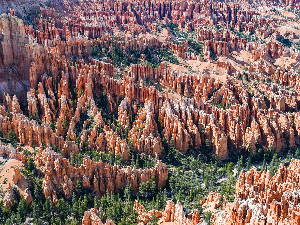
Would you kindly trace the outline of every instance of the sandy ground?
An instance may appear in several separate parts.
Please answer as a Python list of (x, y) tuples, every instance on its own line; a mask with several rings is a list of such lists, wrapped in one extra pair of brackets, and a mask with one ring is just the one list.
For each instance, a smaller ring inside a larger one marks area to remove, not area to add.
[[(21, 161), (14, 159), (9, 159), (7, 162), (0, 167), (0, 185), (3, 193), (9, 190), (9, 186), (12, 185), (17, 185), (20, 189), (21, 191), (26, 189), (28, 185), (25, 179), (18, 179), (18, 178), (20, 174), (16, 173), (16, 168), (21, 170), (22, 168), (23, 170), (23, 164)], [(17, 182), (17, 183), (14, 182), (18, 181)]]
[(174, 71), (178, 71), (184, 74), (184, 73), (187, 74), (196, 76), (203, 75), (209, 75), (214, 78), (222, 81), (226, 80), (228, 74), (227, 73), (226, 69), (219, 66), (218, 66), (216, 62), (212, 63), (213, 62), (206, 62), (198, 60), (189, 60), (185, 61), (181, 60), (179, 65), (168, 63), (168, 64)]
[(297, 60), (295, 59), (293, 59), (289, 57), (281, 57), (277, 59), (274, 64), (278, 66), (286, 68), (286, 67), (290, 67), (296, 64), (297, 62)]

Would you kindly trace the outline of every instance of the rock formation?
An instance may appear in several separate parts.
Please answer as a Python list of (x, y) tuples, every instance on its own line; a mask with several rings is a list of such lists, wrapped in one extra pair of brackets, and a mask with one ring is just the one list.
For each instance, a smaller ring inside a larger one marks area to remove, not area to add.
[(140, 184), (147, 181), (154, 180), (158, 188), (161, 188), (165, 186), (168, 178), (168, 169), (159, 161), (155, 167), (150, 169), (144, 169), (122, 168), (105, 163), (101, 161), (95, 162), (88, 158), (84, 159), (83, 164), (79, 167), (75, 167), (65, 158), (51, 150), (46, 149), (44, 150), (40, 150), (37, 155), (35, 160), (38, 167), (44, 174), (43, 189), (45, 196), (55, 202), (57, 201), (57, 190), (63, 190), (63, 194), (68, 198), (70, 198), (77, 182), (82, 183), (83, 187), (87, 188), (99, 195), (109, 192), (117, 192), (127, 186), (130, 186), (134, 191), (138, 191)]
[(158, 224), (162, 224), (171, 223), (175, 225), (196, 225), (200, 223), (201, 221), (200, 215), (198, 211), (196, 209), (192, 214), (188, 215), (185, 214), (183, 206), (179, 203), (175, 204), (171, 201), (168, 201), (166, 204), (165, 210), (163, 211), (154, 210), (146, 211), (144, 207), (137, 202), (135, 202), (135, 206), (134, 207), (136, 211), (138, 214), (138, 224), (147, 224), (152, 220), (156, 218), (159, 218)]
[(82, 225), (114, 225), (116, 224), (109, 220), (104, 223), (102, 221), (99, 217), (98, 214), (99, 214), (99, 210), (93, 208), (85, 212), (82, 221)]
[[(215, 192), (208, 195), (206, 199), (201, 200), (200, 203), (205, 212), (212, 212), (211, 222), (215, 225), (229, 225), (237, 224), (241, 225), (252, 224), (256, 225), (261, 224), (289, 224), (294, 225), (299, 224), (300, 220), (299, 203), (299, 196), (298, 192), (299, 186), (299, 178), (300, 160), (292, 160), (289, 166), (285, 166), (281, 164), (274, 176), (271, 176), (269, 171), (259, 171), (254, 167), (248, 171), (241, 173), (236, 184), (235, 200), (231, 203), (226, 200), (221, 194)], [(146, 211), (144, 207), (137, 202), (134, 207), (138, 214), (138, 220), (140, 224), (147, 224), (155, 218), (159, 218), (158, 224), (163, 224), (167, 222), (172, 222), (175, 224), (198, 224), (204, 216), (195, 211), (187, 217), (184, 213), (183, 208), (179, 203), (175, 204), (171, 201), (167, 201), (165, 211), (152, 210)]]
[[(26, 189), (26, 180), (21, 170), (27, 158), (18, 148), (36, 149), (35, 162), (43, 178), (43, 189), (45, 196), (56, 203), (60, 191), (67, 199), (72, 195), (75, 185), (79, 183), (99, 195), (109, 192), (115, 193), (129, 185), (137, 192), (141, 182), (154, 180), (157, 188), (165, 187), (168, 179), (168, 171), (162, 161), (171, 148), (186, 154), (206, 152), (221, 160), (230, 159), (231, 154), (237, 155), (246, 152), (254, 155), (261, 151), (279, 152), (300, 146), (300, 107), (299, 0), (234, 1), (183, 0), (169, 1), (156, 0), (142, 1), (87, 1), (53, 0), (39, 1), (40, 5), (30, 0), (0, 0), (0, 18), (0, 137), (6, 140), (13, 138), (16, 148), (0, 146), (0, 153), (9, 159), (5, 164), (13, 175), (9, 186), (15, 186), (30, 203), (30, 194)], [(216, 193), (209, 195), (203, 205), (209, 210), (214, 210), (226, 216), (227, 224), (284, 224), (288, 222), (299, 224), (296, 174), (298, 162), (294, 161), (288, 168), (282, 167), (274, 178), (267, 173), (254, 170), (242, 174), (237, 185), (236, 202), (222, 211), (221, 197)], [(146, 211), (141, 205), (136, 205), (141, 223), (147, 223), (152, 215), (160, 219), (160, 223), (195, 224), (200, 222), (199, 214), (186, 215), (181, 205), (168, 202), (165, 211)], [(128, 165), (140, 155), (155, 158), (157, 165), (152, 168), (139, 168), (116, 166), (114, 161), (119, 160)], [(82, 224), (104, 224), (97, 217), (96, 209), (87, 212)], [(95, 155), (114, 159), (109, 163), (92, 159), (87, 156)], [(72, 165), (74, 158), (85, 158), (81, 165)], [(14, 162), (18, 167), (11, 166), (9, 162)], [(5, 199), (12, 199), (10, 195)]]
[(0, 167), (0, 183), (1, 193), (3, 196), (3, 202), (5, 207), (10, 208), (13, 206), (17, 198), (18, 193), (29, 205), (32, 200), (32, 196), (30, 190), (29, 191), (30, 183), (26, 177), (23, 172), (24, 168), (24, 162), (26, 162), (26, 156), (18, 151), (11, 145), (5, 145), (0, 142), (0, 159), (3, 164)]
[(257, 169), (253, 168), (246, 172), (242, 172), (236, 184), (236, 193), (234, 203), (227, 203), (217, 204), (220, 208), (217, 210), (215, 206), (216, 200), (211, 200), (215, 197), (208, 197), (207, 203), (204, 204), (211, 206), (208, 210), (213, 211), (213, 224), (219, 225), (224, 224), (288, 224), (298, 225), (300, 221), (300, 214), (298, 206), (299, 198), (298, 190), (299, 186), (299, 176), (300, 160), (293, 160), (289, 166), (281, 165), (275, 175), (271, 176), (269, 172), (265, 172), (257, 171)]
[(24, 94), (29, 86), (29, 70), (31, 62), (32, 55), (39, 52), (40, 48), (30, 41), (30, 39), (25, 33), (26, 28), (22, 20), (10, 14), (2, 14), (0, 17), (0, 91), (1, 99), (4, 92), (12, 94), (17, 94), (19, 97), (24, 98)]

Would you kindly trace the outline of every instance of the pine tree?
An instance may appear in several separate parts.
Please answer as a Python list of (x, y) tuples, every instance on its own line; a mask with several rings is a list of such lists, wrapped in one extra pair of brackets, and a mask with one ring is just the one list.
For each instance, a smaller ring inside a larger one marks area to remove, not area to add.
[(277, 153), (276, 152), (273, 156), (272, 160), (271, 161), (269, 169), (271, 176), (273, 176), (278, 168), (279, 164), (279, 161)]
[(266, 155), (264, 153), (264, 157), (262, 165), (262, 171), (266, 171), (267, 169)]
[(243, 154), (239, 159), (237, 163), (237, 168), (238, 172), (241, 172), (243, 168), (244, 162)]
[(295, 157), (296, 159), (300, 159), (300, 148), (297, 148), (295, 152), (294, 158)]

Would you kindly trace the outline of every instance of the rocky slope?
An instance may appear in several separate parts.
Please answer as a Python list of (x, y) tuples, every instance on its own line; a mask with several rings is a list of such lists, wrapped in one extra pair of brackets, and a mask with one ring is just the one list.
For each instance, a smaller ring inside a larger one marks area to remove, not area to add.
[[(252, 224), (256, 225), (261, 224), (286, 224), (295, 225), (300, 223), (299, 200), (299, 178), (300, 160), (293, 160), (289, 166), (281, 165), (275, 175), (271, 176), (268, 170), (262, 172), (254, 168), (246, 172), (241, 173), (236, 184), (236, 188), (235, 199), (232, 203), (228, 203), (220, 193), (210, 193), (208, 197), (200, 202), (205, 212), (212, 212), (212, 219), (211, 223), (215, 225), (225, 225), (236, 224), (241, 225)], [(138, 219), (140, 224), (147, 224), (155, 218), (160, 218), (158, 224), (164, 224), (167, 222), (172, 222), (172, 224), (197, 224), (201, 221), (199, 212), (197, 211), (186, 217), (183, 208), (179, 203), (175, 204), (170, 201), (166, 203), (166, 209), (162, 212), (155, 210), (146, 211), (139, 203), (136, 203), (135, 208), (138, 213)]]
[(217, 212), (214, 216), (214, 224), (276, 224), (300, 224), (300, 214), (298, 205), (299, 201), (298, 188), (299, 190), (299, 172), (300, 160), (294, 160), (288, 167), (281, 165), (277, 172), (274, 176), (270, 176), (270, 172), (260, 172), (255, 169), (251, 169), (251, 170), (241, 174), (236, 185), (236, 198), (234, 202), (225, 206), (224, 210)]
[[(22, 196), (30, 203), (30, 194), (26, 189), (26, 180), (21, 171), (24, 163), (32, 159), (43, 181), (43, 194), (55, 204), (62, 197), (70, 200), (77, 184), (81, 185), (99, 196), (109, 193), (117, 193), (129, 186), (137, 193), (141, 183), (154, 181), (156, 188), (163, 188), (167, 185), (170, 170), (160, 161), (165, 161), (171, 147), (185, 154), (199, 154), (204, 152), (221, 161), (228, 160), (243, 154), (255, 155), (261, 152), (281, 153), (300, 146), (300, 52), (299, 2), (294, 0), (284, 1), (134, 1), (42, 1), (38, 7), (30, 1), (0, 1), (0, 12), (7, 12), (0, 16), (0, 133), (3, 139), (15, 139), (15, 148), (24, 147), (34, 149), (30, 156), (16, 154), (11, 158), (5, 153), (4, 158), (17, 160), (18, 168), (4, 164), (15, 174), (13, 179)], [(283, 172), (298, 170), (296, 161), (287, 169), (281, 168), (276, 178), (254, 170), (241, 174), (238, 184), (235, 204), (218, 213), (226, 215), (228, 223), (236, 224), (257, 223), (286, 223), (286, 215), (291, 215), (290, 221), (299, 222), (297, 208), (286, 204), (287, 200), (297, 205), (296, 195), (289, 194), (296, 184), (280, 187), (281, 181), (294, 182), (291, 177), (297, 177), (297, 172)], [(148, 211), (136, 204), (140, 222), (145, 223), (155, 214), (162, 223), (197, 224), (201, 219), (198, 213), (186, 215), (181, 205), (168, 202), (165, 211)], [(139, 157), (151, 157), (157, 164), (146, 168), (130, 168)], [(95, 209), (85, 214), (84, 224), (104, 223), (97, 218)], [(100, 160), (94, 155), (111, 157), (110, 161)], [(119, 159), (124, 165), (117, 165)], [(217, 215), (215, 221), (219, 224)]]

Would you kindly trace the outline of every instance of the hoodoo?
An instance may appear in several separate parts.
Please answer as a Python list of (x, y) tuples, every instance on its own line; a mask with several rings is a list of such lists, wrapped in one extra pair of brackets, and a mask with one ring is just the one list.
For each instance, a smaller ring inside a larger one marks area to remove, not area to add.
[(86, 225), (113, 224), (131, 225), (136, 224), (185, 225), (208, 224), (220, 225), (273, 224), (300, 224), (299, 198), (300, 132), (300, 3), (296, 0), (214, 0), (165, 0), (132, 1), (128, 0), (42, 0), (0, 0), (0, 197), (0, 224), (82, 224)]

